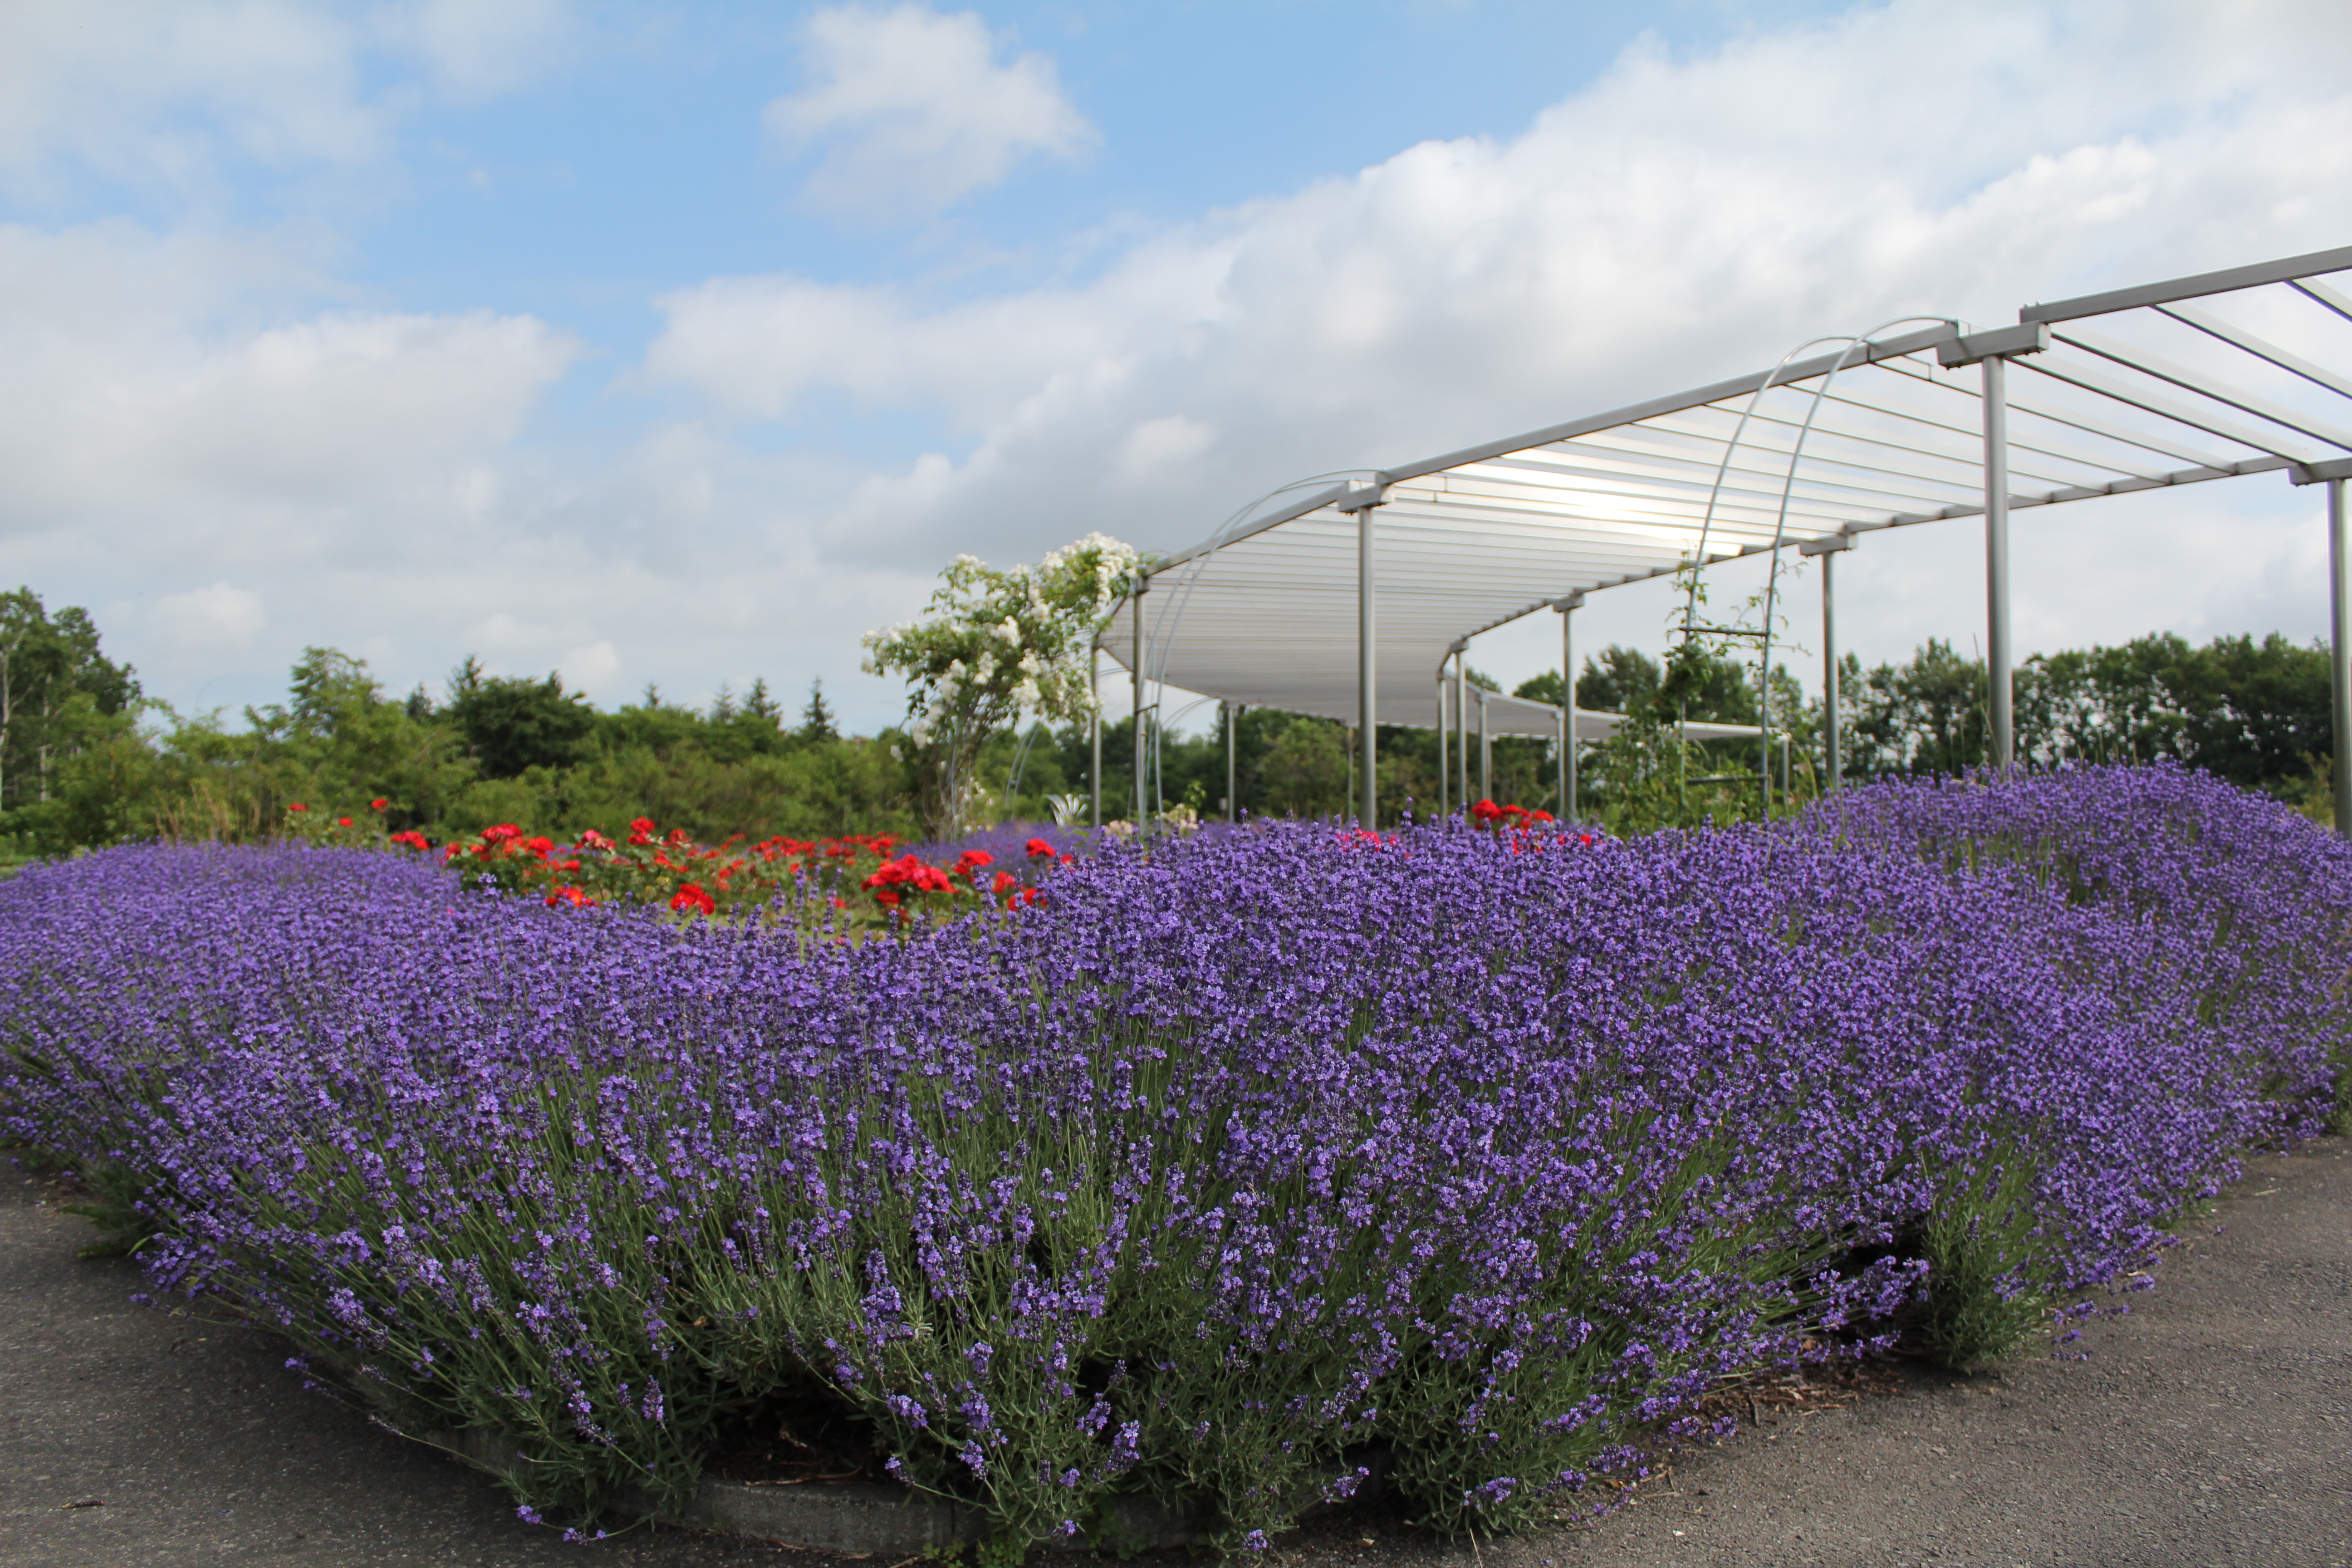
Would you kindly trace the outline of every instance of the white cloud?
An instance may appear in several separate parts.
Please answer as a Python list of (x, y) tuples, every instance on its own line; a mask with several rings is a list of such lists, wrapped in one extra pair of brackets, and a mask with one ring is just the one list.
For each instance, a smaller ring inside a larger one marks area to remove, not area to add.
[(909, 2), (881, 10), (856, 4), (814, 12), (803, 27), (803, 56), (814, 82), (805, 90), (771, 101), (763, 117), (769, 135), (789, 154), (824, 150), (804, 190), (821, 208), (863, 217), (893, 217), (937, 211), (974, 191), (1001, 183), (1023, 159), (1038, 154), (1074, 158), (1095, 142), (1095, 130), (1063, 94), (1053, 60), (1033, 52), (1003, 65), (995, 62), (996, 43), (978, 13), (940, 14)]
[[(371, 7), (278, 0), (14, 0), (0, 8), (0, 184), (34, 198), (65, 190), (82, 174), (204, 202), (216, 196), (227, 164), (247, 162), (280, 174), (379, 164), (390, 154), (392, 132), (422, 88), (447, 98), (478, 99), (514, 88), (562, 57), (571, 23), (562, 0), (423, 0)], [(422, 82), (371, 90), (365, 67), (379, 54), (423, 68)]]
[(148, 618), (148, 630), (153, 635), (176, 647), (198, 654), (240, 652), (249, 648), (268, 620), (260, 594), (220, 581), (209, 586), (161, 596)]
[(286, 319), (282, 303), (266, 310), (273, 325), (240, 320), (279, 290), (244, 287), (243, 270), (289, 278), (298, 268), (263, 244), (223, 245), (154, 238), (128, 225), (110, 225), (52, 235), (0, 227), (0, 456), (19, 500), (59, 514), (142, 508), (278, 518), (291, 510), (342, 504), (354, 493), (447, 469), (449, 485), (481, 484), (464, 459), (499, 451), (513, 439), (541, 391), (568, 370), (580, 345), (532, 318), (477, 311), (457, 316), (322, 311)]
[[(2352, 179), (2352, 99), (2326, 65), (2352, 46), (2352, 10), (2319, 3), (1954, 6), (1905, 0), (1762, 36), (1685, 61), (1645, 46), (1513, 138), (1424, 142), (1357, 174), (1202, 219), (1137, 246), (1092, 279), (929, 306), (916, 290), (828, 285), (789, 276), (719, 279), (660, 300), (669, 324), (646, 360), (649, 376), (698, 392), (726, 419), (782, 416), (825, 394), (938, 416), (971, 437), (968, 450), (872, 478), (817, 528), (832, 558), (880, 565), (961, 551), (1022, 559), (1097, 525), (1160, 549), (1191, 545), (1251, 495), (1309, 473), (1410, 459), (1714, 379), (1770, 360), (1800, 339), (1921, 310), (1998, 323), (2029, 300), (2340, 244)], [(2081, 595), (2073, 580), (2051, 590), (2053, 611)]]
[(1217, 434), (1212, 427), (1186, 415), (1175, 414), (1145, 420), (1132, 427), (1119, 442), (1111, 459), (1111, 470), (1117, 481), (1135, 488), (1152, 482), (1181, 465), (1196, 461), (1214, 445)]
[[(2331, 74), (2352, 39), (2352, 14), (2336, 5), (1957, 6), (1913, 0), (1761, 36), (1694, 60), (1640, 51), (1512, 137), (1423, 143), (1364, 170), (1171, 228), (1067, 280), (938, 301), (919, 286), (835, 285), (788, 275), (711, 279), (668, 293), (641, 379), (688, 397), (695, 411), (618, 437), (609, 417), (568, 445), (531, 424), (583, 346), (530, 315), (351, 309), (324, 284), (326, 248), (307, 235), (154, 234), (123, 224), (0, 232), (0, 536), (52, 602), (147, 606), (105, 632), (158, 693), (182, 700), (224, 658), (194, 648), (205, 599), (225, 584), (265, 605), (234, 700), (268, 698), (303, 644), (386, 649), (376, 668), (394, 689), (440, 677), (468, 650), (509, 674), (559, 669), (607, 703), (656, 680), (680, 698), (763, 674), (782, 692), (816, 674), (856, 724), (895, 717), (894, 689), (854, 675), (858, 633), (912, 615), (953, 552), (1021, 561), (1098, 527), (1157, 549), (1191, 545), (1252, 494), (1315, 471), (1407, 459), (1713, 379), (1769, 361), (1800, 338), (1920, 309), (2002, 321), (2019, 303), (2342, 243), (2352, 187), (2352, 100)], [(2031, 647), (2175, 626), (2192, 633), (2321, 626), (2308, 495), (2252, 479), (2020, 516), (2020, 626)], [(1979, 616), (1972, 533), (1964, 523), (1875, 537), (1841, 565), (1849, 638), (1893, 655), (1931, 634), (1966, 641)], [(1629, 589), (1588, 608), (1590, 635), (1655, 640), (1659, 612)], [(1525, 635), (1528, 661), (1557, 657), (1548, 617)], [(834, 448), (839, 403), (877, 413)], [(2246, 558), (2218, 575), (2206, 560), (2217, 537)]]
[(373, 32), (385, 45), (414, 57), (425, 66), (430, 81), (443, 93), (453, 98), (481, 99), (509, 91), (539, 76), (568, 55), (575, 28), (566, 0), (418, 0), (373, 14)]

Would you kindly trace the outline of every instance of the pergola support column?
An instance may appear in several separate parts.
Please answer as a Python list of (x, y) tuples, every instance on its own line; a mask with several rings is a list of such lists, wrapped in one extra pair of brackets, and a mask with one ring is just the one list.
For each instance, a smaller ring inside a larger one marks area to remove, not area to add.
[(1097, 645), (1090, 647), (1089, 689), (1092, 710), (1090, 727), (1090, 800), (1089, 826), (1098, 831), (1102, 825), (1102, 769), (1100, 681), (1100, 647)]
[(2287, 470), (2291, 482), (2299, 486), (2324, 482), (2326, 488), (2329, 547), (2331, 705), (2333, 811), (2335, 827), (2339, 837), (2352, 837), (2352, 524), (2347, 524), (2345, 486), (2352, 475), (2352, 458), (2339, 458), (2315, 464), (2293, 466)]
[(1237, 703), (1220, 702), (1224, 719), (1226, 748), (1226, 810), (1228, 823), (1237, 822), (1236, 756), (1238, 719), (1243, 706)]
[(1144, 673), (1146, 645), (1141, 602), (1149, 584), (1139, 580), (1130, 598), (1133, 773), (1129, 820), (1139, 827), (1149, 819), (1143, 806), (1147, 784), (1147, 754)]
[(1835, 629), (1834, 592), (1834, 556), (1853, 547), (1853, 536), (1842, 533), (1799, 544), (1800, 555), (1820, 558), (1823, 655), (1824, 794), (1842, 789), (1841, 677)]
[(1990, 691), (1990, 760), (1994, 769), (2006, 771), (2014, 764), (2012, 647), (2011, 636), (2009, 521), (2010, 490), (2005, 359), (1996, 354), (1982, 361), (1983, 470), (1987, 574), (1988, 637), (1987, 654)]
[(1334, 503), (1339, 510), (1355, 512), (1358, 525), (1359, 623), (1358, 627), (1358, 741), (1360, 784), (1357, 804), (1360, 826), (1370, 830), (1378, 825), (1377, 760), (1377, 588), (1375, 510), (1385, 501), (1385, 484), (1376, 482), (1366, 489), (1349, 491)]
[(2333, 734), (2333, 800), (2335, 826), (2339, 836), (2352, 837), (2352, 539), (2347, 539), (2345, 477), (2337, 476), (2326, 480), (2331, 568), (2331, 712)]
[(1478, 763), (1479, 795), (1482, 800), (1492, 799), (1491, 771), (1491, 748), (1487, 693), (1486, 687), (1473, 688), (1477, 692), (1479, 759)]
[(1436, 816), (1442, 820), (1448, 813), (1448, 798), (1451, 793), (1450, 727), (1453, 721), (1448, 700), (1449, 696), (1443, 661), (1436, 676), (1438, 721), (1436, 732), (1438, 798), (1436, 804)]
[(1465, 812), (1470, 805), (1469, 728), (1464, 660), (1466, 650), (1466, 641), (1457, 641), (1448, 649), (1452, 663), (1453, 716), (1454, 724), (1456, 784), (1455, 806)]
[(1573, 613), (1584, 603), (1585, 594), (1578, 590), (1555, 602), (1560, 616), (1562, 647), (1562, 694), (1558, 787), (1561, 821), (1570, 824), (1579, 820), (1579, 776), (1575, 720), (1576, 663), (1573, 633)]

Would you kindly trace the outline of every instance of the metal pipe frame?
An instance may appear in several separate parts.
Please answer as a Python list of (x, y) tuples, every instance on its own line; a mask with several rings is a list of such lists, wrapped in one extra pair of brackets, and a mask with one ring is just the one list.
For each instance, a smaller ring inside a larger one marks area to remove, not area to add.
[(1100, 696), (1100, 650), (1098, 646), (1090, 647), (1089, 689), (1092, 705), (1090, 730), (1090, 827), (1098, 831), (1102, 825), (1102, 723)]
[(1451, 719), (1448, 703), (1448, 693), (1444, 667), (1442, 662), (1436, 676), (1438, 711), (1438, 723), (1436, 728), (1438, 795), (1436, 815), (1441, 820), (1449, 814), (1448, 798), (1451, 793), (1451, 763), (1449, 740)]
[(1841, 672), (1838, 659), (1835, 623), (1834, 563), (1835, 552), (1824, 552), (1821, 558), (1821, 586), (1824, 671), (1823, 681), (1825, 794), (1842, 790), (1841, 705)]
[(1139, 826), (1146, 820), (1142, 807), (1147, 773), (1147, 746), (1145, 737), (1145, 640), (1142, 598), (1149, 583), (1139, 580), (1130, 597), (1132, 648), (1131, 675), (1133, 743), (1133, 766), (1129, 820)]
[(1833, 793), (1842, 788), (1841, 678), (1836, 642), (1833, 563), (1835, 555), (1853, 548), (1853, 535), (1840, 534), (1800, 544), (1800, 556), (1817, 557), (1820, 562), (1823, 645), (1824, 781), (1822, 793)]
[(1242, 705), (1220, 702), (1224, 720), (1226, 745), (1226, 795), (1227, 822), (1237, 822), (1238, 811), (1236, 775), (1237, 725)]
[(2345, 478), (2337, 477), (2326, 479), (2330, 547), (2331, 616), (2331, 714), (2333, 732), (2333, 802), (2336, 830), (2340, 837), (2352, 837), (2352, 539), (2347, 538)]
[(1487, 694), (1486, 687), (1472, 688), (1477, 692), (1479, 757), (1478, 773), (1480, 799), (1492, 800), (1491, 770), (1491, 737), (1489, 732)]
[(1463, 684), (1463, 643), (1454, 645), (1454, 805), (1458, 812), (1470, 810), (1470, 692)]
[(1573, 614), (1583, 604), (1585, 596), (1581, 591), (1570, 594), (1556, 603), (1561, 620), (1563, 688), (1558, 788), (1563, 823), (1574, 823), (1580, 819), (1579, 795), (1579, 763), (1575, 726), (1577, 669), (1573, 632)]
[[(2085, 330), (2093, 319), (2147, 309), (2263, 364), (2341, 394), (2352, 380), (2243, 328), (2208, 317), (2191, 301), (2273, 285), (2292, 289), (2318, 307), (2352, 320), (2352, 300), (2316, 279), (2352, 268), (2352, 246), (2026, 308), (2015, 327), (1974, 331), (1943, 319), (1922, 330), (1554, 426), (1385, 470), (1351, 470), (1370, 477), (1366, 489), (1336, 473), (1297, 482), (1238, 514), (1209, 544), (1162, 562), (1160, 571), (1202, 560), (1209, 552), (1328, 507), (1344, 513), (1383, 502), (1388, 488), (1484, 462), (1549, 468), (1529, 457), (1603, 432), (1752, 398), (1765, 388), (1801, 383), (1858, 364), (1884, 365), (1891, 374), (1909, 376), (1929, 353), (1948, 370), (1977, 361), (1990, 366), (2057, 344), (2131, 373), (2128, 384), (2062, 353), (2019, 363), (2093, 395), (2155, 415), (2167, 425), (2213, 435), (2265, 455), (2252, 459), (2205, 461), (2185, 471), (2004, 497), (1987, 509), (1989, 569), (2006, 544), (2007, 510), (2327, 461), (2327, 453), (2303, 449), (2305, 439), (2352, 451), (2352, 427), (2341, 427)], [(1929, 504), (1848, 524), (1849, 529), (1901, 526), (1969, 515), (1979, 507)], [(1603, 562), (1587, 589), (1640, 581), (1675, 568)], [(2040, 408), (2020, 397), (2017, 412), (2097, 430), (2097, 416)], [(2014, 468), (2031, 444), (2003, 453), (2007, 486), (2040, 483), (2035, 473)], [(2103, 433), (2157, 451), (2173, 449), (2162, 435), (2136, 435), (2118, 426)], [(1475, 629), (1486, 630), (1544, 605), (1539, 600)], [(1358, 727), (1377, 752), (1377, 724), (1365, 725), (1359, 703)], [(2142, 382), (2184, 388), (2192, 397), (2165, 396)], [(1297, 497), (1261, 517), (1254, 507), (1285, 495)], [(1745, 555), (1764, 546), (1737, 542), (1725, 554)], [(2217, 411), (2252, 415), (2262, 430)], [(1376, 786), (1376, 768), (1366, 769), (1366, 786)]]
[(1378, 507), (1367, 504), (1357, 509), (1359, 564), (1358, 671), (1360, 768), (1361, 782), (1359, 807), (1359, 824), (1367, 830), (1378, 827), (1376, 659), (1376, 570), (1374, 517)]
[(1983, 468), (1987, 578), (1988, 633), (1987, 654), (1990, 697), (1990, 761), (1994, 768), (2006, 771), (2013, 765), (2013, 694), (2010, 607), (2009, 489), (2005, 359), (1996, 356), (1982, 361), (1984, 442)]

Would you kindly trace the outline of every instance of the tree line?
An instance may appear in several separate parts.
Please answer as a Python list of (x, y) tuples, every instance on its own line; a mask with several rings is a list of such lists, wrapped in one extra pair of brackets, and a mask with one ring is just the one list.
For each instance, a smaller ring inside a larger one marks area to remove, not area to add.
[[(866, 737), (843, 733), (818, 682), (791, 711), (761, 679), (699, 707), (667, 701), (655, 687), (608, 712), (550, 676), (495, 677), (467, 658), (438, 689), (389, 695), (362, 660), (330, 647), (305, 649), (283, 701), (187, 717), (145, 697), (130, 665), (110, 660), (85, 610), (47, 611), (37, 594), (0, 594), (0, 838), (19, 857), (140, 838), (248, 840), (274, 836), (292, 804), (349, 812), (382, 799), (386, 824), (446, 840), (506, 821), (553, 835), (617, 827), (642, 815), (704, 839), (886, 832), (920, 837), (931, 781), (921, 743), (895, 727)], [(2281, 637), (2222, 637), (2199, 647), (2168, 633), (2121, 645), (2032, 657), (2016, 670), (2016, 752), (2029, 767), (2171, 757), (2326, 816), (2333, 739), (2326, 652)], [(1674, 673), (1644, 651), (1619, 645), (1588, 658), (1577, 675), (1577, 705), (1628, 717), (1617, 739), (1581, 749), (1580, 805), (1616, 831), (1755, 814), (1764, 759), (1753, 742), (1677, 747), (1675, 718), (1754, 724), (1759, 709), (1751, 669), (1703, 649)], [(1345, 724), (1265, 709), (1219, 710), (1208, 732), (1157, 735), (1158, 771), (1136, 798), (1131, 719), (1103, 726), (1103, 809), (1108, 819), (1182, 805), (1211, 818), (1227, 812), (1227, 729), (1233, 738), (1234, 806), (1246, 815), (1345, 816), (1354, 797), (1356, 747)], [(1899, 665), (1843, 661), (1843, 773), (1846, 781), (1955, 773), (1985, 761), (1989, 687), (1983, 663), (1931, 640)], [(1088, 721), (995, 730), (971, 747), (967, 789), (978, 817), (1044, 817), (1087, 800), (1094, 746)], [(1776, 668), (1773, 709), (1791, 744), (1771, 760), (1776, 793), (1800, 801), (1822, 790), (1823, 710)], [(1432, 809), (1439, 796), (1438, 739), (1431, 731), (1381, 727), (1381, 794), (1387, 813)], [(1514, 736), (1493, 741), (1489, 793), (1499, 801), (1557, 810), (1552, 742)], [(1557, 704), (1562, 679), (1555, 669), (1517, 684), (1511, 695)]]
[(330, 647), (309, 647), (291, 669), (285, 700), (244, 708), (236, 723), (219, 711), (185, 716), (143, 696), (131, 666), (108, 660), (85, 611), (47, 612), (37, 594), (0, 595), (0, 840), (18, 858), (150, 837), (251, 842), (280, 833), (289, 805), (352, 814), (381, 799), (384, 824), (446, 840), (507, 821), (551, 833), (616, 827), (642, 814), (704, 838), (914, 831), (901, 737), (844, 735), (818, 682), (795, 716), (760, 681), (699, 708), (675, 703), (649, 686), (638, 701), (604, 712), (551, 673), (543, 679), (491, 676), (468, 657), (440, 689), (390, 696), (361, 659)]

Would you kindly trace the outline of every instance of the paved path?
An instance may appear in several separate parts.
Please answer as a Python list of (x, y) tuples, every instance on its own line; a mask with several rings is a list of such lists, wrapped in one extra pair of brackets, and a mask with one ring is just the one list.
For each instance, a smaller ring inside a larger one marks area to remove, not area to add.
[[(1439, 1547), (1395, 1529), (1318, 1532), (1280, 1551), (1278, 1568), (1480, 1564), (1484, 1568), (1934, 1564), (1937, 1568), (2061, 1564), (2352, 1568), (2352, 1143), (2331, 1138), (2290, 1159), (2260, 1161), (2126, 1319), (2091, 1327), (2087, 1362), (2023, 1358), (1997, 1377), (1915, 1380), (1906, 1394), (1776, 1421), (1727, 1447), (1686, 1457), (1671, 1480), (1599, 1525), (1469, 1551)], [(126, 1263), (78, 1261), (89, 1227), (42, 1205), (40, 1186), (0, 1166), (0, 1568), (130, 1568), (184, 1563), (362, 1568), (381, 1564), (572, 1563), (677, 1568), (784, 1559), (775, 1548), (661, 1532), (636, 1534), (583, 1552), (518, 1524), (493, 1486), (299, 1387), (266, 1336), (128, 1305), (137, 1277)]]

